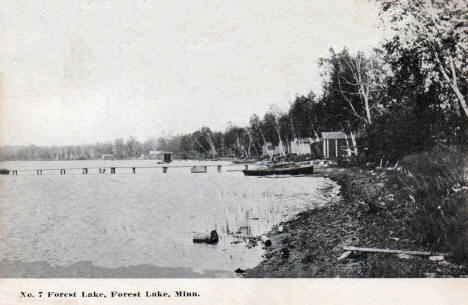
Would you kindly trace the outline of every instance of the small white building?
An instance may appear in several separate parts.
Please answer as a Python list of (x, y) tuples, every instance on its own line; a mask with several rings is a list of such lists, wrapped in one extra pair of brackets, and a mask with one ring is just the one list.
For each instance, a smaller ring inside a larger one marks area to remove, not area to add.
[(265, 156), (273, 156), (274, 154), (274, 147), (272, 143), (270, 142), (265, 142), (263, 146), (262, 147), (262, 155)]
[(313, 139), (309, 137), (307, 138), (294, 138), (294, 140), (290, 142), (290, 150), (291, 154), (302, 155), (311, 155), (312, 153), (312, 144), (319, 142), (320, 142), (320, 139)]
[(163, 161), (168, 163), (171, 162), (172, 162), (172, 152), (156, 151), (149, 151), (148, 155), (148, 159), (154, 159)]
[(287, 154), (289, 150), (287, 145), (282, 144), (282, 146), (279, 145), (275, 146), (270, 142), (266, 142), (263, 146), (262, 148), (262, 152), (263, 156), (272, 156), (284, 154)]
[(102, 160), (113, 160), (115, 159), (115, 155), (113, 154), (102, 154), (101, 157)]
[(349, 139), (347, 135), (343, 132), (322, 132), (323, 150), (323, 154), (324, 158), (331, 159), (335, 159), (341, 156), (349, 155), (349, 150), (347, 149), (349, 145)]

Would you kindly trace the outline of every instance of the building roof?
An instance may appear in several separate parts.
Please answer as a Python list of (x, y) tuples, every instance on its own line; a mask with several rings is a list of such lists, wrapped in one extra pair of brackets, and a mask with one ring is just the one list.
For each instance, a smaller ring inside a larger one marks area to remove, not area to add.
[(149, 154), (171, 154), (174, 152), (160, 151), (149, 151)]
[(347, 137), (345, 133), (343, 132), (322, 132), (322, 139), (346, 139)]
[(304, 138), (294, 138), (291, 142), (291, 143), (293, 142), (304, 143), (308, 144), (309, 143), (313, 143), (319, 141), (319, 139), (317, 139), (310, 137), (306, 137)]

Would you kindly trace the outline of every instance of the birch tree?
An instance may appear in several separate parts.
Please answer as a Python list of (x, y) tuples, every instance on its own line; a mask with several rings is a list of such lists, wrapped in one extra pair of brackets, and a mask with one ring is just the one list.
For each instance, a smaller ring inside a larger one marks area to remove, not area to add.
[(275, 137), (277, 138), (280, 157), (285, 155), (284, 146), (281, 135), (281, 127), (280, 122), (281, 116), (281, 112), (280, 108), (276, 105), (271, 105), (269, 110), (270, 111), (265, 114), (264, 119), (265, 124), (267, 124), (271, 126), (274, 131)]
[(409, 50), (417, 54), (420, 58), (422, 67), (425, 71), (426, 89), (434, 82), (438, 82), (447, 87), (453, 94), (460, 107), (460, 113), (468, 118), (468, 107), (466, 98), (468, 66), (467, 56), (468, 52), (468, 11), (466, 1), (460, 0), (380, 0), (382, 11), (381, 16), (385, 24), (394, 31), (394, 35), (390, 42), (393, 46), (388, 54), (390, 60), (397, 61)]

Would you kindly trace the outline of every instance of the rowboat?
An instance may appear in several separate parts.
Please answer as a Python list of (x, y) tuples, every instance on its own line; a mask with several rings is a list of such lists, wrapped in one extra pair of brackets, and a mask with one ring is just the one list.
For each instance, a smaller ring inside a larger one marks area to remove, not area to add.
[(242, 170), (245, 176), (256, 176), (279, 175), (298, 175), (313, 174), (314, 165), (310, 165), (308, 166), (302, 166), (280, 167), (275, 167), (256, 169), (250, 169)]

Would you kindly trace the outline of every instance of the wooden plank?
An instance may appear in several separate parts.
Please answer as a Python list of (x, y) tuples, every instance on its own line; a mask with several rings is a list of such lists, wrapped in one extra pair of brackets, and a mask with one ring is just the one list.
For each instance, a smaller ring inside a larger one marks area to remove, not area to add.
[(404, 250), (388, 249), (370, 248), (360, 247), (344, 246), (343, 249), (347, 251), (369, 252), (374, 253), (379, 253), (400, 254), (405, 254), (409, 255), (426, 256), (437, 255), (442, 256), (446, 256), (450, 255), (447, 253), (433, 253), (425, 251), (418, 251)]
[(352, 251), (347, 251), (345, 252), (336, 260), (341, 261), (345, 259), (350, 255), (351, 255)]

